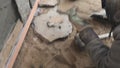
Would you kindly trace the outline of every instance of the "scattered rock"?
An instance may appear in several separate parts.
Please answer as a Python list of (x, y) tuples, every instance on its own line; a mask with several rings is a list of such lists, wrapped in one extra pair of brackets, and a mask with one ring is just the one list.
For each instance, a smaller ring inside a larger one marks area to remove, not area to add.
[(27, 22), (28, 16), (29, 14), (31, 9), (29, 4), (29, 0), (15, 0), (17, 4), (19, 12), (21, 16), (23, 22), (25, 25), (26, 20)]
[(39, 4), (41, 6), (47, 6), (52, 7), (57, 5), (58, 4), (58, 0), (41, 0)]
[(56, 7), (52, 9), (50, 9), (48, 13), (44, 14), (41, 15), (36, 17), (34, 21), (35, 29), (35, 31), (50, 42), (51, 42), (57, 39), (67, 37), (72, 31), (72, 25), (69, 20), (68, 15), (63, 14), (65, 15), (61, 14), (61, 16), (57, 11)]

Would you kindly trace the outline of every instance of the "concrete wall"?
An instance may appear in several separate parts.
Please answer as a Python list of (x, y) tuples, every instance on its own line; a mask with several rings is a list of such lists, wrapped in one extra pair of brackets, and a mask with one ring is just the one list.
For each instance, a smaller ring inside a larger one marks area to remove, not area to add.
[(18, 14), (16, 10), (17, 10), (16, 7), (15, 2), (12, 0), (0, 0), (0, 52), (3, 47), (6, 40), (13, 28), (19, 15)]

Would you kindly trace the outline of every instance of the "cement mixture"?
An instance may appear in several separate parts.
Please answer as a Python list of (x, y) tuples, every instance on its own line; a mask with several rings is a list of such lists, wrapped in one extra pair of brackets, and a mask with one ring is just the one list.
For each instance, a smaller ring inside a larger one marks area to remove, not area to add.
[[(26, 38), (24, 42), (23, 46), (20, 52), (13, 68), (95, 68), (95, 66), (93, 62), (91, 60), (89, 56), (86, 51), (82, 52), (78, 49), (80, 48), (74, 44), (74, 37), (76, 34), (76, 29), (74, 26), (73, 31), (68, 37), (63, 39), (59, 39), (51, 43), (47, 43), (46, 41), (42, 40), (42, 38), (35, 33), (37, 32), (34, 32), (33, 28), (30, 28)], [(66, 2), (68, 1), (66, 0), (60, 0), (59, 11), (60, 9), (61, 11), (62, 12), (66, 12), (69, 7), (73, 7), (73, 4), (78, 7), (78, 15), (82, 18), (87, 19), (88, 22), (94, 26), (94, 29), (97, 34), (101, 34), (109, 32), (109, 26), (102, 26), (104, 25), (97, 23), (99, 22), (94, 21), (89, 17), (91, 13), (97, 11), (101, 9), (101, 0), (79, 0), (73, 3)], [(111, 40), (104, 40), (105, 43), (111, 45), (109, 42), (111, 42)], [(61, 6), (63, 6), (63, 8), (60, 8)]]

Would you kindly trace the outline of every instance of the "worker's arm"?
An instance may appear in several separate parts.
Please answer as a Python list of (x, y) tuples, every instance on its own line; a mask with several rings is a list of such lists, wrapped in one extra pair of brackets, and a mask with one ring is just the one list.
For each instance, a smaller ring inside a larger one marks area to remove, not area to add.
[(87, 28), (86, 28), (81, 31), (80, 30), (80, 35), (79, 35), (82, 41), (85, 43), (87, 51), (89, 52), (89, 54), (93, 61), (96, 65), (97, 68), (106, 68), (106, 63), (105, 65), (106, 60), (105, 62), (107, 55), (108, 51), (109, 51), (108, 47), (106, 47), (103, 43), (98, 37), (96, 33), (95, 33), (91, 27)]
[(112, 46), (111, 49), (110, 49), (104, 45), (102, 41), (101, 41), (93, 30), (92, 28), (87, 28), (81, 31), (80, 33), (80, 37), (82, 41), (86, 44), (86, 49), (88, 50), (89, 54), (96, 65), (97, 68), (120, 68), (120, 26), (118, 26), (114, 31), (114, 35), (115, 41), (114, 41)]

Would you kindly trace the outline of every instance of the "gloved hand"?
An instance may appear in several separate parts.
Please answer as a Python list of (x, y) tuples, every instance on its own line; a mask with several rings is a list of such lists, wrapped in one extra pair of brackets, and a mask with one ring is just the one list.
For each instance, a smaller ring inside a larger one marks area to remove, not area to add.
[(75, 45), (79, 46), (79, 47), (82, 52), (85, 48), (87, 44), (88, 45), (91, 41), (97, 40), (95, 39), (99, 39), (97, 34), (95, 33), (91, 27), (88, 27), (83, 29), (79, 32), (80, 33), (76, 35), (75, 38)]

